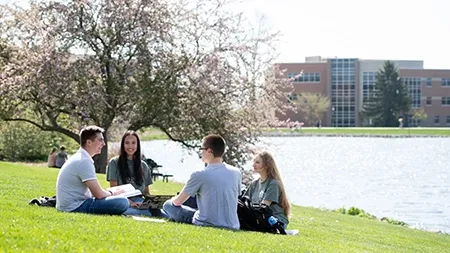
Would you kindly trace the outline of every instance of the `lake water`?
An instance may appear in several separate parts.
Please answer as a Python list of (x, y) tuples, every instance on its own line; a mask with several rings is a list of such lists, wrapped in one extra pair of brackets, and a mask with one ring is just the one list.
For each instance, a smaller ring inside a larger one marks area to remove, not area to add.
[[(434, 231), (450, 232), (450, 145), (450, 138), (356, 138), (334, 137), (268, 137), (262, 139), (261, 146), (272, 152), (282, 175), (290, 201), (297, 205), (331, 209), (356, 206), (378, 217), (388, 217), (407, 222), (413, 227)], [(142, 143), (143, 153), (163, 165), (166, 172), (173, 174), (175, 181), (185, 182), (192, 171), (202, 168), (203, 164), (197, 154), (186, 151), (179, 144), (169, 141), (151, 141)], [(250, 169), (252, 164), (248, 163), (244, 167)]]

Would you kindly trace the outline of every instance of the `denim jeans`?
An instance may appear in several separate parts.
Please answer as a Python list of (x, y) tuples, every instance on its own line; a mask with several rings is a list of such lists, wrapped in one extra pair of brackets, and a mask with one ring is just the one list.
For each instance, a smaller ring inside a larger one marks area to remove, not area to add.
[[(138, 216), (143, 216), (152, 217), (152, 216), (165, 218), (169, 219), (169, 216), (161, 209), (150, 209), (152, 210), (145, 209), (141, 209), (130, 207), (123, 213), (123, 215)], [(142, 197), (134, 197), (129, 199), (134, 202), (138, 202), (142, 203), (144, 200), (144, 198)]]
[[(123, 214), (125, 215), (138, 216), (146, 216), (151, 217), (152, 215), (152, 213), (147, 209), (141, 209), (135, 208), (130, 206)], [(129, 199), (134, 202), (142, 203), (145, 200), (141, 197), (134, 197)]]
[(79, 207), (72, 211), (73, 212), (87, 213), (96, 214), (106, 214), (119, 215), (125, 212), (129, 207), (129, 203), (127, 198), (118, 196), (111, 196), (102, 199), (90, 198), (86, 199)]
[(194, 214), (197, 210), (191, 207), (184, 205), (179, 206), (175, 206), (172, 201), (173, 200), (168, 200), (164, 203), (163, 207), (163, 211), (167, 214), (169, 218), (177, 222), (187, 223), (192, 224), (192, 221)]
[(123, 213), (123, 215), (138, 216), (146, 216), (151, 217), (152, 215), (152, 213), (147, 209), (141, 209), (130, 207)]

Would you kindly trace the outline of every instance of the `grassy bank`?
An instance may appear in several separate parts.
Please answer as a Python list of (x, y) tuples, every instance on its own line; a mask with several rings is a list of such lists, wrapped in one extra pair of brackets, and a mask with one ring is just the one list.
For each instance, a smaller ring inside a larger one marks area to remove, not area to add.
[(165, 140), (168, 139), (168, 138), (166, 134), (160, 130), (156, 128), (145, 128), (141, 130), (138, 133), (141, 141), (161, 140)]
[[(319, 128), (305, 128), (294, 130), (287, 128), (280, 128), (276, 129), (267, 129), (266, 133), (277, 132), (282, 132), (289, 133), (291, 132), (298, 133), (324, 135), (330, 134), (333, 135), (407, 135), (405, 136), (412, 135), (437, 136), (450, 136), (450, 128), (402, 128), (404, 129), (396, 128)], [(168, 139), (167, 135), (161, 131), (157, 129), (153, 128), (147, 128), (139, 131), (140, 138), (144, 141), (157, 140), (163, 140)]]
[(275, 132), (279, 131), (284, 132), (294, 132), (310, 134), (346, 134), (350, 135), (355, 134), (380, 135), (423, 135), (428, 136), (433, 135), (446, 136), (450, 136), (450, 128), (394, 128), (319, 128), (305, 128), (293, 130), (286, 128), (281, 128), (279, 129), (270, 129), (269, 132)]
[[(2, 176), (0, 183), (1, 210), (0, 215), (0, 251), (15, 252), (53, 251), (58, 252), (178, 252), (450, 252), (450, 236), (410, 229), (373, 220), (310, 208), (295, 206), (289, 229), (300, 229), (300, 236), (284, 236), (240, 231), (236, 232), (220, 229), (200, 227), (169, 222), (161, 223), (138, 221), (128, 217), (105, 216), (65, 213), (58, 212), (54, 209), (27, 205), (30, 199), (41, 195), (52, 196), (55, 192), (55, 183), (58, 170), (37, 166), (0, 162), (0, 172)], [(158, 181), (150, 188), (153, 193), (174, 194), (182, 188), (182, 184), (170, 183), (162, 183)], [(103, 186), (107, 186), (104, 174), (98, 176)]]

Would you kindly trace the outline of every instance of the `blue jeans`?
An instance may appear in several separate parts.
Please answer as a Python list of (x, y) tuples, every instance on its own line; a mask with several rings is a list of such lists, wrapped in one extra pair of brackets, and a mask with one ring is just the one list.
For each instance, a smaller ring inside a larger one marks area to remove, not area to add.
[(118, 196), (111, 196), (102, 199), (90, 198), (86, 199), (79, 207), (72, 211), (73, 212), (87, 213), (94, 214), (106, 214), (119, 215), (125, 212), (129, 207), (129, 203), (127, 198)]
[(197, 210), (191, 207), (184, 205), (179, 206), (175, 206), (172, 201), (173, 200), (168, 200), (164, 203), (163, 207), (163, 211), (167, 214), (169, 218), (177, 222), (187, 223), (192, 224), (192, 222), (194, 214)]
[(151, 217), (152, 215), (152, 213), (147, 209), (141, 209), (130, 207), (123, 213), (123, 215), (140, 216), (146, 216)]
[[(130, 206), (123, 214), (125, 215), (140, 216), (146, 216), (151, 217), (152, 215), (152, 213), (147, 209), (141, 209), (135, 208)], [(141, 197), (134, 197), (130, 199), (130, 200), (134, 202), (142, 203), (145, 200)]]
[[(150, 209), (152, 210), (145, 209), (141, 209), (130, 207), (122, 214), (126, 215), (135, 216), (145, 216), (152, 217), (152, 216), (165, 218), (169, 218), (167, 214), (161, 209)], [(130, 200), (134, 202), (138, 202), (142, 203), (144, 200), (144, 198), (143, 197), (134, 197)]]

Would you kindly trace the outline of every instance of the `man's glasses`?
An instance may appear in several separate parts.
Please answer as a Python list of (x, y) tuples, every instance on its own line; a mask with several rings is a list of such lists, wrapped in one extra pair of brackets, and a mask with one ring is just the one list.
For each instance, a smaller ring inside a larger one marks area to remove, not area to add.
[(202, 147), (201, 146), (200, 151), (205, 150), (209, 149), (208, 148)]

